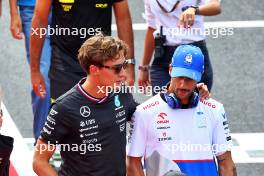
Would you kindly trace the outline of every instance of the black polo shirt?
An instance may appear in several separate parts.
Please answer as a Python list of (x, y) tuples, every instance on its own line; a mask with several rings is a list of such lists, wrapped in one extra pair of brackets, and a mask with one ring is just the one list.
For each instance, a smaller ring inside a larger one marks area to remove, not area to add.
[(83, 71), (78, 62), (77, 57), (78, 51), (84, 41), (91, 36), (102, 32), (106, 35), (111, 35), (111, 30), (112, 8), (113, 4), (123, 0), (53, 0), (52, 13), (52, 24), (51, 26), (54, 30), (50, 32), (51, 36), (52, 54), (51, 77), (53, 73), (53, 69), (57, 69), (68, 72), (83, 72)]
[(113, 93), (107, 97), (99, 101), (92, 98), (82, 89), (80, 83), (65, 94), (56, 100), (56, 104), (53, 105), (41, 134), (40, 139), (47, 143), (57, 144), (61, 151), (62, 160), (62, 164), (58, 175), (69, 176), (126, 176), (126, 171), (125, 161), (126, 157), (126, 123), (132, 115), (136, 108), (137, 104), (130, 93)]

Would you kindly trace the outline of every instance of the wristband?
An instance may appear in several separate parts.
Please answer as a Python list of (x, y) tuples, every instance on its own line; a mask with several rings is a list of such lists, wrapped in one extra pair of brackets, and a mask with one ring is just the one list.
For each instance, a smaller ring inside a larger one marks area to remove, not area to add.
[(190, 6), (190, 7), (195, 9), (195, 15), (199, 15), (200, 11), (199, 12), (199, 7), (197, 6)]
[(126, 59), (126, 60), (128, 64), (132, 64), (135, 65), (135, 58), (129, 58), (131, 59)]
[(199, 15), (199, 7), (197, 6), (185, 6), (183, 7), (182, 8), (182, 12), (183, 12), (189, 8), (194, 8), (195, 10), (195, 15)]
[(144, 71), (149, 71), (150, 66), (148, 65), (143, 65), (142, 67), (142, 65), (138, 67), (139, 70)]

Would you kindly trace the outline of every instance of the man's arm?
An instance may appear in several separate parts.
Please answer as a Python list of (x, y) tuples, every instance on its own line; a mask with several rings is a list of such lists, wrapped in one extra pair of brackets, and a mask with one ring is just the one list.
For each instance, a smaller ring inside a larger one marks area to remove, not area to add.
[[(179, 26), (183, 26), (185, 28), (191, 27), (194, 23), (195, 17), (195, 15), (210, 16), (212, 16), (217, 15), (221, 13), (221, 5), (219, 0), (210, 0), (207, 4), (201, 5), (196, 9), (192, 7), (190, 7), (183, 12), (182, 13), (180, 16)], [(195, 14), (196, 10), (198, 13), (199, 14)]]
[(43, 32), (46, 28), (48, 24), (48, 18), (52, 2), (52, 0), (37, 0), (34, 12), (34, 15), (32, 19), (32, 24), (30, 42), (30, 62), (31, 80), (33, 89), (37, 96), (44, 97), (46, 93), (45, 84), (45, 82), (43, 76), (40, 71), (40, 59), (44, 41), (45, 39), (45, 34), (40, 32)]
[(143, 57), (141, 62), (141, 66), (145, 67), (147, 69), (143, 70), (140, 70), (139, 74), (138, 85), (141, 86), (146, 87), (150, 85), (149, 69), (148, 67), (151, 61), (152, 56), (154, 51), (154, 39), (153, 34), (155, 30), (154, 28), (150, 27), (148, 27), (146, 33), (144, 44), (144, 52)]
[(36, 143), (33, 159), (33, 169), (35, 173), (39, 176), (57, 176), (57, 173), (49, 163), (49, 160), (55, 151), (56, 148), (55, 145), (49, 145), (43, 142), (39, 139), (38, 138), (37, 145)]
[[(113, 5), (116, 21), (118, 36), (119, 38), (127, 43), (129, 47), (128, 56), (128, 58), (134, 58), (134, 38), (132, 26), (132, 21), (129, 9), (127, 0), (123, 0), (125, 1), (118, 2)], [(134, 85), (135, 77), (135, 75), (134, 64), (130, 64), (126, 70), (127, 74), (127, 82), (129, 86), (130, 86)]]
[(237, 176), (236, 168), (234, 163), (232, 159), (231, 152), (229, 151), (225, 152), (224, 154), (217, 156), (218, 168), (219, 172), (219, 176)]
[(13, 38), (21, 40), (23, 38), (22, 35), (22, 25), (21, 18), (18, 12), (17, 5), (17, 0), (9, 0), (10, 10), (11, 23), (10, 24), (10, 30), (13, 37)]
[(141, 161), (141, 157), (128, 157), (127, 160), (127, 176), (144, 176), (144, 173), (142, 167)]
[(212, 16), (217, 15), (221, 13), (221, 5), (219, 0), (210, 0), (209, 3), (199, 6), (199, 15), (208, 16)]

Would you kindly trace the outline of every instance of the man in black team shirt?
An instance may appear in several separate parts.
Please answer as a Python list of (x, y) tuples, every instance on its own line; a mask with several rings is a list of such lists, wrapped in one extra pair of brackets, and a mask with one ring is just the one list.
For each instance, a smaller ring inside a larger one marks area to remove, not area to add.
[[(112, 8), (113, 8), (117, 26), (117, 30), (119, 38), (126, 42), (129, 47), (128, 58), (129, 64), (126, 73), (127, 78), (126, 82), (130, 85), (134, 85), (134, 56), (133, 35), (131, 18), (127, 0), (44, 0), (37, 0), (32, 21), (32, 30), (30, 42), (30, 65), (32, 88), (38, 96), (45, 97), (45, 83), (39, 68), (40, 62), (40, 57), (44, 39), (46, 33), (51, 36), (51, 43), (52, 51), (51, 66), (49, 74), (51, 85), (51, 98), (56, 99), (75, 85), (86, 73), (81, 68), (77, 60), (78, 50), (86, 39), (94, 35), (101, 33), (105, 35), (111, 35), (111, 30)], [(52, 25), (47, 27), (48, 15), (52, 6)]]
[(110, 91), (110, 88), (122, 88), (121, 85), (125, 80), (125, 69), (127, 66), (127, 45), (122, 41), (109, 36), (96, 35), (85, 42), (80, 49), (78, 57), (80, 64), (87, 74), (87, 78), (83, 79), (69, 91), (57, 99), (51, 109), (45, 125), (37, 142), (35, 149), (33, 164), (34, 171), (40, 176), (52, 176), (57, 174), (48, 161), (54, 152), (55, 148), (53, 144), (59, 144), (62, 160), (62, 164), (57, 175), (70, 176), (122, 176), (126, 175), (125, 161), (126, 155), (126, 122), (132, 115), (136, 108), (137, 104), (130, 93), (117, 93), (118, 91)]

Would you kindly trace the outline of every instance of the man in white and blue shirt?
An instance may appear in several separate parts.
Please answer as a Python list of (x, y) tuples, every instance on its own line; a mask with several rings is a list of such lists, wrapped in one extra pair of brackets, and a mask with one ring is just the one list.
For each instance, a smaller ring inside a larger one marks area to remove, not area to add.
[(231, 156), (231, 138), (224, 108), (222, 104), (213, 99), (201, 100), (198, 94), (194, 92), (197, 82), (201, 81), (201, 76), (204, 69), (204, 56), (199, 48), (191, 45), (183, 45), (178, 47), (174, 53), (170, 67), (171, 80), (166, 92), (158, 94), (139, 106), (134, 114), (132, 125), (132, 135), (129, 140), (128, 161), (128, 176), (134, 175), (139, 176), (144, 174), (141, 164), (142, 156), (144, 160), (147, 176), (181, 175), (196, 176), (201, 176), (236, 175), (236, 171), (234, 163)]

